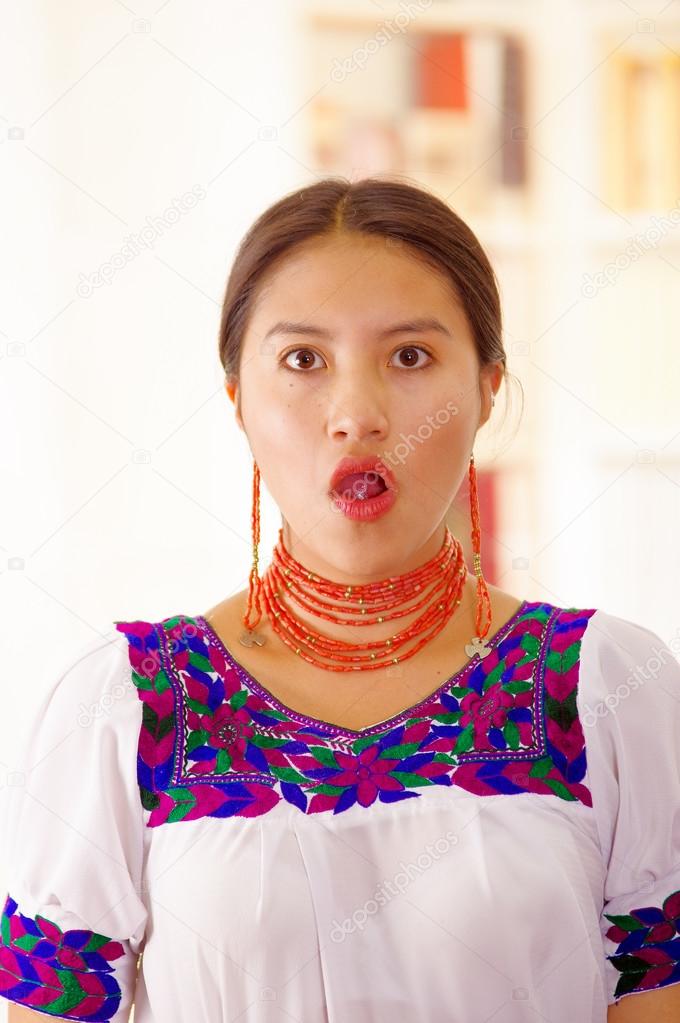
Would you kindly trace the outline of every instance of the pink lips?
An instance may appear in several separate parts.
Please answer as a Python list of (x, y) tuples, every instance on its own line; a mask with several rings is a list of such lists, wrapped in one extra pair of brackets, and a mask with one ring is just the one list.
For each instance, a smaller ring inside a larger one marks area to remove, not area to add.
[(368, 456), (361, 458), (344, 457), (337, 465), (331, 477), (330, 486), (330, 493), (333, 495), (344, 477), (354, 473), (373, 473), (382, 477), (388, 490), (397, 491), (396, 479), (387, 465), (376, 456)]
[[(340, 461), (332, 475), (329, 493), (333, 500), (334, 507), (348, 518), (356, 521), (367, 522), (384, 515), (395, 503), (398, 490), (396, 479), (385, 463), (375, 456), (367, 456), (363, 458), (346, 457)], [(338, 493), (337, 488), (348, 475), (365, 473), (367, 484), (377, 482), (377, 476), (382, 477), (387, 489), (371, 497), (366, 497), (364, 493), (357, 492), (355, 496)], [(369, 479), (372, 474), (375, 478)]]

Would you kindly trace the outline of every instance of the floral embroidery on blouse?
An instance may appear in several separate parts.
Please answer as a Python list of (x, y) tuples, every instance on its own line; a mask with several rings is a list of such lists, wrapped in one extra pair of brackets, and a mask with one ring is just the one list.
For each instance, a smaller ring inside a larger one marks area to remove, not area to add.
[(2, 943), (0, 947), (0, 989), (3, 996), (23, 1006), (60, 1017), (87, 1021), (110, 1021), (120, 1006), (121, 990), (110, 962), (123, 956), (125, 950), (121, 944), (91, 930), (63, 930), (55, 923), (38, 914), (35, 918), (21, 914), (15, 901), (8, 894), (0, 921)]
[(235, 660), (202, 616), (177, 615), (156, 623), (140, 620), (114, 623), (127, 636), (132, 678), (143, 705), (136, 774), (148, 827), (205, 817), (258, 816), (267, 813), (283, 799), (305, 814), (332, 812), (419, 797), (424, 787), (457, 785), (480, 796), (534, 792), (593, 805), (586, 783), (585, 741), (576, 706), (580, 642), (594, 609), (563, 609), (544, 602), (526, 602), (493, 638), (489, 655), (474, 658), (426, 699), (376, 726), (360, 730), (344, 729), (292, 711), (273, 697)]
[(613, 925), (606, 932), (606, 938), (617, 945), (616, 950), (606, 957), (621, 974), (614, 992), (616, 998), (634, 991), (643, 991), (680, 981), (680, 889), (667, 896), (661, 908), (653, 905), (635, 909), (624, 915), (603, 914)]

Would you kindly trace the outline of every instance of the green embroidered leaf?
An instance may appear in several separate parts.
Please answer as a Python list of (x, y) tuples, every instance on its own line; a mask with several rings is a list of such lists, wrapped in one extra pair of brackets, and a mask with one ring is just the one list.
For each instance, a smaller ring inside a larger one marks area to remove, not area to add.
[(164, 693), (171, 688), (170, 682), (167, 677), (163, 669), (160, 667), (152, 681), (153, 685), (152, 688), (159, 695)]
[(444, 713), (433, 715), (433, 719), (439, 723), (444, 724), (457, 724), (463, 711), (459, 711)]
[(259, 709), (259, 713), (267, 716), (279, 721), (283, 721), (287, 722), (290, 720), (287, 715), (277, 711), (273, 708), (268, 707)]
[(486, 692), (491, 686), (496, 684), (500, 681), (502, 681), (502, 677), (506, 668), (505, 660), (500, 660), (497, 665), (485, 676), (482, 687), (482, 693)]
[(111, 939), (104, 935), (97, 933), (93, 933), (87, 944), (82, 951), (90, 952), (91, 951), (96, 951), (103, 946), (109, 943)]
[(209, 715), (211, 712), (209, 707), (205, 704), (193, 698), (187, 696), (185, 699), (186, 706), (188, 707), (200, 715)]
[(241, 708), (247, 701), (249, 693), (245, 689), (241, 689), (233, 694), (229, 701), (232, 709), (237, 710)]
[(326, 747), (320, 746), (309, 746), (308, 750), (315, 760), (322, 765), (339, 769), (335, 751)]
[(550, 756), (546, 756), (537, 761), (536, 760), (529, 771), (529, 775), (532, 777), (543, 777), (548, 774), (554, 765)]
[(563, 652), (555, 651), (549, 651), (546, 660), (546, 665), (549, 670), (562, 674), (569, 670), (579, 660), (580, 644), (580, 640), (577, 640), (572, 643)]
[(70, 1019), (72, 1011), (89, 993), (79, 984), (78, 973), (72, 970), (56, 968), (55, 971), (59, 979), (62, 994), (49, 1003), (49, 1013), (61, 1017), (66, 1016)]
[(2, 936), (2, 941), (3, 945), (9, 948), (11, 940), (10, 937), (10, 927), (9, 918), (3, 914), (1, 919), (0, 932)]
[(194, 666), (199, 670), (205, 673), (211, 673), (215, 670), (207, 657), (199, 652), (194, 650), (190, 650), (188, 660), (190, 665)]
[(545, 700), (545, 707), (547, 716), (554, 720), (563, 731), (568, 731), (576, 717), (577, 713), (576, 696), (576, 687), (564, 701), (558, 701), (553, 697), (546, 693)]
[(458, 754), (468, 751), (473, 745), (473, 726), (471, 722), (460, 734), (453, 751), (454, 754)]
[(534, 685), (532, 681), (527, 681), (518, 680), (509, 682), (503, 685), (503, 690), (512, 694), (516, 694), (530, 691)]
[(281, 767), (277, 765), (270, 765), (270, 770), (273, 775), (282, 781), (298, 784), (305, 784), (309, 781), (303, 775), (293, 768), (289, 767)]
[(216, 762), (216, 769), (217, 773), (228, 773), (232, 768), (232, 758), (226, 749), (219, 749), (217, 753)]
[(532, 635), (528, 633), (524, 633), (521, 638), (520, 644), (521, 648), (525, 650), (528, 656), (522, 659), (517, 663), (521, 664), (526, 663), (527, 659), (535, 659), (538, 655), (540, 648), (540, 638)]
[(461, 698), (467, 695), (473, 691), (470, 687), (464, 686), (454, 686), (449, 687), (448, 692), (449, 694), (456, 698)]
[(251, 744), (259, 748), (269, 749), (278, 748), (287, 744), (291, 740), (286, 737), (275, 737), (256, 732), (248, 740)]
[(157, 742), (175, 729), (175, 717), (173, 712), (164, 718), (159, 723), (159, 730), (157, 734)]
[(140, 797), (143, 807), (148, 810), (156, 809), (160, 804), (160, 797), (155, 793), (140, 785)]
[(544, 783), (550, 787), (555, 793), (557, 795), (566, 800), (575, 801), (577, 797), (571, 793), (562, 782), (557, 779), (544, 778)]
[(138, 689), (144, 691), (154, 691), (153, 681), (145, 676), (143, 676), (132, 669), (131, 676), (133, 682)]
[(446, 764), (452, 766), (456, 763), (455, 759), (447, 754), (442, 752), (436, 752), (433, 758), (433, 762), (436, 762)]
[(193, 752), (193, 750), (200, 746), (204, 745), (210, 734), (207, 730), (198, 729), (191, 732), (186, 743), (186, 750), (187, 754)]
[(196, 804), (196, 797), (186, 788), (178, 786), (168, 790), (168, 794), (173, 798), (175, 805), (168, 815), (167, 820), (169, 822), (181, 821), (186, 815)]
[(517, 725), (511, 720), (507, 720), (503, 730), (502, 728), (503, 735), (510, 749), (517, 750), (520, 744), (520, 737)]
[(359, 738), (356, 739), (352, 744), (352, 752), (358, 755), (366, 748), (375, 744), (381, 736), (385, 734), (390, 729), (386, 729), (381, 732)]
[(416, 753), (420, 747), (421, 742), (413, 742), (384, 748), (380, 754), (380, 758), (391, 759), (403, 759)]
[(390, 776), (395, 777), (407, 787), (425, 786), (435, 784), (431, 779), (414, 773), (397, 771), (394, 771), (390, 772)]
[(311, 794), (318, 794), (336, 796), (342, 795), (346, 788), (346, 786), (336, 786), (325, 783), (320, 783), (320, 784), (308, 787), (306, 791)]
[(35, 945), (43, 939), (41, 936), (26, 934), (14, 939), (13, 946), (19, 948), (30, 953)]
[(162, 719), (159, 719), (157, 713), (148, 703), (144, 702), (142, 712), (143, 727), (150, 733), (156, 743), (160, 742), (167, 734), (173, 730), (175, 723), (173, 712)]
[(633, 917), (628, 915), (612, 915), (604, 913), (603, 915), (615, 925), (628, 932), (643, 929), (647, 926)]

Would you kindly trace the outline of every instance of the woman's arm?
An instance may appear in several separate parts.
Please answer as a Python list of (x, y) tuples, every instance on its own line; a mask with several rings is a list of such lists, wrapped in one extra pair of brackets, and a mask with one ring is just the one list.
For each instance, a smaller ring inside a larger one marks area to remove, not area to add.
[(9, 1003), (8, 1018), (8, 1023), (36, 1023), (41, 1020), (45, 1023), (49, 1015), (52, 1019), (59, 1018), (53, 1015), (28, 1009), (13, 1003)]
[(680, 1023), (680, 984), (673, 984), (666, 987), (654, 990), (632, 993), (624, 998), (617, 1004), (613, 1004), (608, 1007), (607, 1023)]
[(47, 1014), (40, 1012), (28, 1009), (19, 1005), (10, 1003), (8, 1014), (8, 1023), (35, 1023), (39, 1018), (45, 1021)]

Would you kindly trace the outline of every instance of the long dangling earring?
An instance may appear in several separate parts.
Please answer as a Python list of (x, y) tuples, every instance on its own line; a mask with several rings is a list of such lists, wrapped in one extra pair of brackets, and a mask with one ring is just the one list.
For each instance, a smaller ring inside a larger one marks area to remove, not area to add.
[[(472, 540), (474, 572), (477, 577), (477, 590), (476, 635), (470, 644), (467, 644), (465, 650), (471, 657), (477, 652), (482, 658), (489, 652), (489, 648), (484, 642), (484, 638), (487, 634), (491, 625), (491, 606), (487, 586), (482, 573), (481, 562), (481, 538), (480, 517), (476, 471), (473, 454), (471, 452), (469, 468), (469, 480), (470, 506), (472, 529)], [(487, 621), (482, 631), (481, 622), (484, 611), (486, 611)]]
[[(249, 578), (249, 588), (245, 614), (242, 620), (246, 630), (239, 637), (241, 643), (246, 646), (252, 647), (253, 643), (263, 646), (264, 638), (253, 631), (261, 619), (262, 612), (260, 599), (262, 586), (262, 581), (259, 575), (259, 560), (258, 547), (260, 539), (260, 470), (255, 460), (253, 466), (253, 476), (251, 522), (253, 554), (253, 560)], [(250, 615), (254, 607), (258, 613), (254, 622), (250, 623)]]

